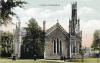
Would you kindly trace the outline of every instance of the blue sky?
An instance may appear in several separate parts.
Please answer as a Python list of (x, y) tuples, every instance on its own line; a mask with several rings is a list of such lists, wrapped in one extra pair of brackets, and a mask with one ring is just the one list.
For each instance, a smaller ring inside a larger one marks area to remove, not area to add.
[[(100, 0), (24, 0), (28, 2), (28, 4), (24, 5), (24, 8), (19, 8), (19, 7), (12, 9), (20, 18), (22, 24), (21, 25), (22, 27), (26, 26), (26, 23), (27, 25), (29, 19), (33, 17), (34, 18), (37, 20), (38, 24), (42, 27), (42, 23), (44, 19), (46, 22), (46, 29), (50, 28), (53, 25), (57, 22), (57, 18), (58, 19), (60, 24), (63, 26), (66, 31), (68, 31), (68, 24), (69, 24), (68, 22), (71, 17), (71, 6), (72, 2), (73, 2), (77, 1), (78, 5), (78, 18), (80, 19), (81, 23), (81, 29), (83, 32), (83, 40), (82, 38), (83, 42), (83, 46), (87, 46), (89, 47), (91, 45), (93, 37), (93, 34), (96, 29), (100, 29), (100, 13), (99, 15), (100, 11), (99, 13), (100, 9), (99, 7), (100, 5)], [(12, 30), (14, 27), (14, 25), (8, 25), (8, 29), (7, 27), (5, 28), (4, 26), (4, 30)], [(39, 6), (42, 4), (46, 4), (46, 5), (58, 4), (61, 6)], [(13, 18), (13, 22), (16, 23), (17, 20), (14, 16)]]

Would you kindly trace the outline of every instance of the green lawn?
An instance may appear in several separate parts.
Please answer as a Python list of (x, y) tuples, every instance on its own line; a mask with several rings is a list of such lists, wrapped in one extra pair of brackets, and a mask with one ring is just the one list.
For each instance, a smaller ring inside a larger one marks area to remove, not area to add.
[(2, 58), (4, 59), (0, 59), (0, 63), (61, 63), (59, 62), (52, 61), (42, 60), (38, 60), (34, 61), (33, 59), (22, 59), (24, 60), (20, 59), (18, 60), (6, 59)]
[(100, 58), (89, 58), (85, 59), (85, 62), (88, 63), (100, 63)]
[(35, 61), (32, 59), (25, 59), (21, 60), (23, 59), (18, 60), (14, 61), (16, 60), (7, 59), (4, 58), (0, 59), (0, 63), (64, 63), (62, 62), (66, 63), (100, 63), (100, 57), (99, 59), (95, 58), (88, 58), (84, 59), (84, 62), (81, 62), (81, 59), (75, 59), (75, 62), (72, 61), (70, 62), (67, 60), (65, 62), (60, 60), (39, 60)]
[[(82, 59), (76, 59), (72, 61), (71, 62), (76, 63), (100, 63), (100, 58), (86, 58), (85, 57), (84, 62), (82, 62)], [(67, 61), (65, 62), (67, 63)], [(69, 63), (70, 63), (70, 62), (69, 62)]]

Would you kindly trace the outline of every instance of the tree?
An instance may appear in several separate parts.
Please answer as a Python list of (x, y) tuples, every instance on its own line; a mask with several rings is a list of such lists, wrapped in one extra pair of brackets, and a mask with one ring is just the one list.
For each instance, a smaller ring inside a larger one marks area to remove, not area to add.
[(2, 37), (1, 40), (1, 56), (4, 57), (11, 57), (13, 51), (12, 47), (13, 43), (13, 37), (12, 33), (8, 32), (3, 32), (1, 36)]
[[(96, 49), (94, 50), (99, 50), (100, 49), (100, 30), (96, 30), (94, 33), (93, 40), (92, 48)], [(98, 48), (99, 46), (99, 49)]]
[[(97, 60), (98, 58), (99, 60), (100, 54), (100, 30), (96, 30), (94, 33), (93, 40), (92, 48), (97, 51), (99, 51), (99, 54), (96, 54)], [(96, 61), (99, 62), (98, 60)]]
[[(29, 20), (28, 27), (24, 28), (26, 29), (26, 35), (23, 39), (23, 46), (24, 50), (23, 48), (24, 52), (21, 54), (25, 54), (21, 56), (24, 56), (25, 59), (25, 57), (29, 58), (34, 58), (35, 54), (38, 58), (43, 57), (44, 49), (44, 44), (43, 37), (44, 39), (43, 34), (43, 32), (40, 27), (37, 23), (35, 19), (33, 18), (32, 18)], [(25, 56), (25, 55), (26, 55), (27, 56)]]
[(11, 16), (16, 15), (12, 10), (13, 8), (19, 6), (20, 7), (24, 7), (22, 5), (26, 3), (25, 1), (17, 0), (10, 0), (4, 1), (6, 0), (1, 0), (0, 3), (0, 24), (6, 24), (12, 21), (10, 20), (12, 19)]

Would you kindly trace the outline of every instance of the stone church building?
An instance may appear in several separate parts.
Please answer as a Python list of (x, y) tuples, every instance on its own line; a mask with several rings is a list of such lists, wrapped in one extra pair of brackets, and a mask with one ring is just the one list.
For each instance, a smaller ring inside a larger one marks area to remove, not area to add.
[(79, 53), (81, 48), (82, 40), (82, 32), (80, 30), (80, 21), (77, 17), (77, 3), (73, 3), (72, 6), (72, 13), (71, 20), (69, 20), (69, 33), (65, 30), (64, 29), (58, 22), (53, 26), (47, 30), (45, 30), (45, 21), (43, 24), (44, 26), (43, 27), (45, 31), (45, 44), (44, 49), (45, 47), (44, 55), (44, 59), (60, 59), (62, 56), (66, 58), (72, 58), (78, 56)]

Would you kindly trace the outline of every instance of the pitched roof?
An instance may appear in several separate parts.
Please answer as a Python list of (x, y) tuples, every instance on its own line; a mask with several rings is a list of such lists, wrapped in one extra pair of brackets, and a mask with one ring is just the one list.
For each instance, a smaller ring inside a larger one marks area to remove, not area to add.
[(61, 30), (64, 34), (65, 35), (66, 35), (69, 39), (68, 34), (64, 28), (57, 22), (56, 24), (47, 30), (46, 31), (46, 37), (48, 35), (56, 29), (57, 29), (57, 28)]

